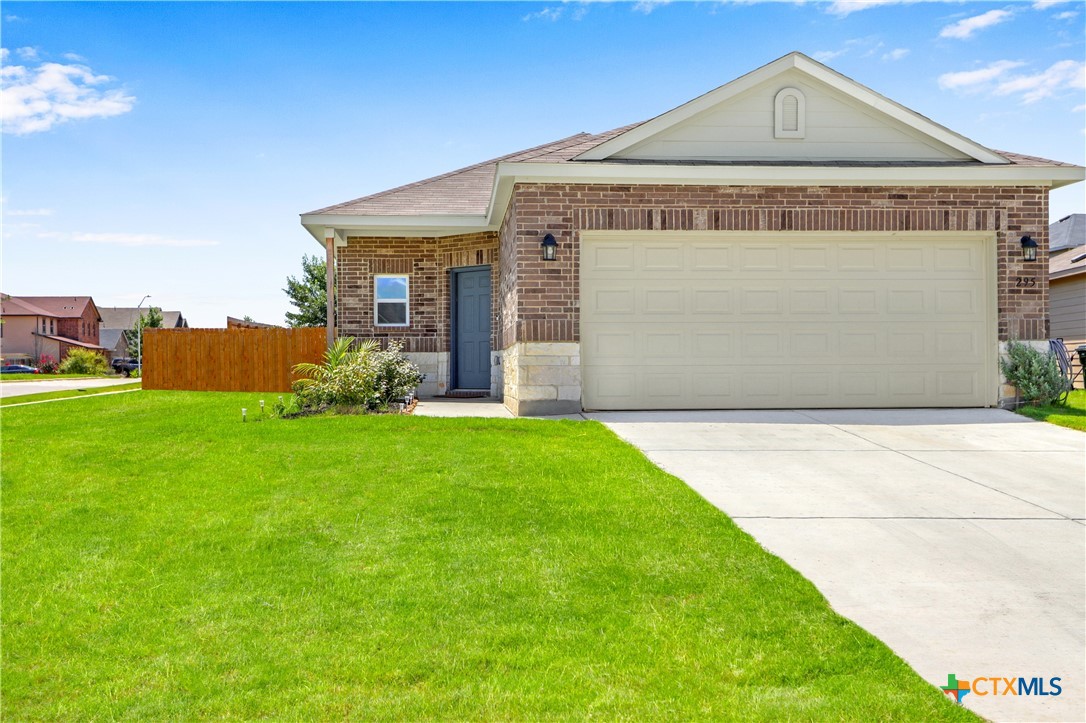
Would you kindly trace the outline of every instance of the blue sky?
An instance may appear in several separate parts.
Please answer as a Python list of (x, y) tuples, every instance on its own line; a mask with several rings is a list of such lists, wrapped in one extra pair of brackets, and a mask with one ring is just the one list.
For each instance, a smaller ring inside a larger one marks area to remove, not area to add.
[[(840, 72), (989, 147), (1084, 164), (1084, 2), (870, 2), (476, 3), (32, 3), (7, 0), (0, 9), (4, 71), (2, 287), (13, 295), (91, 294), (101, 306), (133, 306), (147, 293), (155, 305), (182, 311), (194, 326), (223, 326), (228, 314), (279, 324), (290, 307), (282, 290), (286, 276), (299, 273), (301, 255), (321, 250), (298, 223), (298, 214), (580, 132), (597, 132), (653, 117), (793, 50), (805, 52)], [(1086, 210), (1082, 183), (1052, 194), (1052, 218)]]

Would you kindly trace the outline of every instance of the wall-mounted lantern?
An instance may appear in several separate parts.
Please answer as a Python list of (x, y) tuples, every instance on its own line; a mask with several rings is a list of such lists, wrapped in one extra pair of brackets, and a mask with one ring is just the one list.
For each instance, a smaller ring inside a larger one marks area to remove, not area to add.
[(548, 233), (544, 237), (541, 244), (543, 261), (554, 261), (556, 258), (556, 253), (558, 244), (554, 236)]
[(1037, 242), (1027, 235), (1021, 237), (1020, 241), (1022, 249), (1023, 260), (1028, 261), (1035, 261), (1037, 258), (1037, 250), (1038, 246)]

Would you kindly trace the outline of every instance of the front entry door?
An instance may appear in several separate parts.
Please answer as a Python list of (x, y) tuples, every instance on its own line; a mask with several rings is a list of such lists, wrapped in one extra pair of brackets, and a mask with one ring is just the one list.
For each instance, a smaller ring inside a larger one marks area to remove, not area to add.
[(491, 285), (490, 267), (452, 272), (455, 291), (454, 323), (455, 387), (459, 389), (490, 389)]

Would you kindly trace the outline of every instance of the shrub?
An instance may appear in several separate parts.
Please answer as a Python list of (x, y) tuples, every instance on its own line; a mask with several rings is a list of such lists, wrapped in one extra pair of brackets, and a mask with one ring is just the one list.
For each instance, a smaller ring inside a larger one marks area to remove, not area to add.
[(90, 374), (101, 375), (107, 373), (108, 367), (104, 358), (99, 354), (87, 349), (71, 349), (59, 367), (59, 372), (67, 374)]
[(377, 373), (374, 386), (376, 408), (387, 408), (391, 403), (404, 400), (413, 395), (424, 376), (415, 365), (402, 355), (402, 342), (390, 342), (386, 350), (374, 352), (374, 366)]
[(324, 364), (306, 363), (295, 365), (294, 372), (305, 376), (293, 384), (294, 398), (280, 411), (277, 404), (276, 411), (284, 416), (313, 413), (335, 408), (340, 411), (385, 409), (393, 402), (411, 395), (423, 376), (415, 366), (402, 355), (402, 345), (393, 341), (383, 352), (374, 340), (359, 342), (349, 337), (340, 339), (324, 354)]
[(45, 374), (55, 374), (58, 370), (58, 364), (55, 358), (49, 355), (44, 354), (40, 356), (38, 363), (39, 372)]
[(1016, 387), (1019, 395), (1023, 401), (1038, 404), (1046, 404), (1058, 401), (1066, 387), (1066, 381), (1054, 356), (1046, 351), (1042, 352), (1031, 346), (1018, 341), (1012, 341), (1008, 343), (1006, 358), (1000, 358), (999, 363), (1000, 370), (1008, 382)]

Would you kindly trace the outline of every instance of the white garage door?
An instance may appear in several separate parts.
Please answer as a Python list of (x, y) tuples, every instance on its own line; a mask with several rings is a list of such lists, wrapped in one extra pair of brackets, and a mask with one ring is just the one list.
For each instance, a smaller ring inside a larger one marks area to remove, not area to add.
[(837, 236), (636, 232), (587, 232), (582, 235), (581, 280), (581, 333), (584, 406), (587, 410), (983, 406), (994, 396), (994, 328), (989, 265), (990, 238), (977, 234), (873, 234)]

